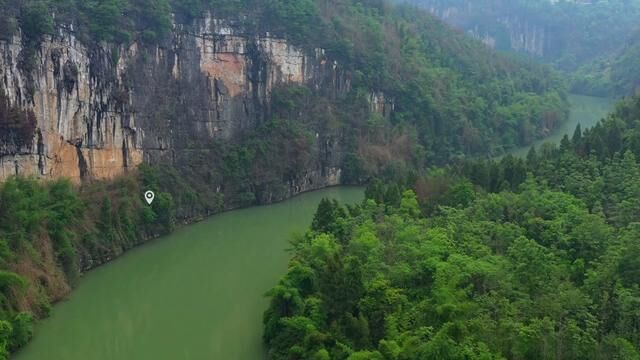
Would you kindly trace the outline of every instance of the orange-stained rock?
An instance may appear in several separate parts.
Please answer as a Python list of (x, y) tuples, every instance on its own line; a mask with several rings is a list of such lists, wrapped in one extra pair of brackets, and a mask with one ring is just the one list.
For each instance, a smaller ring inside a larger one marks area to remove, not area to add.
[[(46, 178), (68, 177), (76, 183), (84, 180), (113, 178), (147, 160), (151, 162), (170, 161), (181, 151), (208, 150), (213, 139), (230, 139), (247, 129), (264, 121), (268, 113), (273, 89), (283, 84), (308, 84), (316, 88), (323, 86), (331, 91), (346, 93), (350, 87), (350, 77), (336, 71), (337, 63), (327, 60), (322, 49), (306, 52), (284, 40), (269, 35), (249, 36), (238, 26), (206, 15), (190, 24), (175, 24), (170, 46), (154, 47), (135, 43), (118, 47), (105, 44), (89, 48), (79, 41), (70, 29), (62, 28), (42, 41), (30, 74), (26, 74), (18, 67), (23, 46), (19, 32), (10, 40), (0, 40), (0, 89), (11, 105), (32, 111), (37, 119), (37, 129), (32, 142), (16, 149), (0, 144), (0, 181), (16, 174)], [(384, 94), (373, 98), (373, 107), (384, 112)]]
[(201, 70), (214, 79), (222, 81), (227, 90), (225, 95), (233, 97), (241, 94), (244, 90), (247, 82), (246, 73), (246, 61), (243, 55), (229, 53), (224, 53), (220, 54), (212, 54), (210, 59), (204, 59), (201, 63)]
[(48, 154), (46, 158), (46, 173), (42, 175), (53, 178), (65, 177), (71, 179), (74, 183), (79, 183), (81, 179), (80, 175), (79, 160), (76, 146), (67, 143), (60, 135), (53, 133), (46, 133), (46, 143), (48, 147)]

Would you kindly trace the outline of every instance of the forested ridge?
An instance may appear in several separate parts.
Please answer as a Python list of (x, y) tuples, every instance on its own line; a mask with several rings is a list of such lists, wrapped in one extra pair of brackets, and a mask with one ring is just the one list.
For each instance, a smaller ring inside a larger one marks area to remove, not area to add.
[[(351, 89), (347, 98), (337, 101), (306, 87), (291, 100), (281, 104), (289, 108), (275, 110), (278, 117), (304, 124), (301, 130), (313, 133), (323, 122), (339, 129), (353, 140), (344, 164), (357, 179), (379, 169), (382, 155), (395, 151), (399, 161), (421, 166), (424, 161), (441, 163), (461, 154), (500, 154), (512, 148), (528, 144), (548, 133), (567, 117), (566, 87), (560, 76), (547, 67), (528, 61), (495, 54), (480, 43), (454, 31), (424, 11), (405, 6), (393, 6), (382, 0), (355, 1), (231, 0), (155, 0), (63, 1), (32, 0), (24, 1), (1, 0), (0, 15), (4, 27), (0, 29), (0, 39), (21, 33), (23, 42), (28, 45), (21, 55), (20, 68), (30, 71), (39, 42), (62, 28), (71, 28), (79, 39), (89, 45), (139, 43), (148, 46), (165, 46), (175, 23), (189, 23), (207, 11), (244, 29), (248, 36), (263, 35), (282, 37), (308, 51), (323, 48), (329, 58), (344, 67), (349, 76)], [(370, 112), (368, 102), (372, 92), (383, 94), (395, 111), (384, 116)], [(317, 106), (331, 107), (319, 123), (308, 114)], [(399, 153), (399, 146), (410, 147), (414, 156)]]
[(268, 294), (271, 304), (264, 316), (265, 336), (271, 359), (640, 359), (640, 242), (640, 163), (640, 97), (625, 99), (610, 116), (588, 131), (577, 128), (573, 137), (566, 136), (559, 146), (548, 144), (529, 153), (525, 160), (509, 156), (497, 161), (461, 161), (445, 168), (433, 169), (426, 174), (412, 173), (371, 181), (362, 204), (351, 208), (326, 199), (320, 204), (310, 231), (291, 240), (292, 258), (288, 272)]
[[(216, 157), (193, 156), (187, 168), (173, 164), (145, 165), (117, 179), (73, 185), (65, 180), (45, 182), (15, 177), (0, 185), (0, 360), (27, 343), (33, 334), (33, 321), (48, 315), (52, 302), (64, 297), (83, 272), (147, 240), (172, 231), (173, 227), (228, 209), (264, 203), (261, 198), (293, 177), (313, 155), (311, 143), (322, 132), (344, 141), (342, 181), (348, 184), (370, 183), (365, 204), (350, 208), (323, 200), (310, 232), (293, 240), (294, 259), (286, 276), (269, 294), (272, 303), (265, 317), (265, 339), (273, 359), (637, 359), (639, 346), (637, 221), (640, 214), (640, 168), (635, 160), (640, 156), (639, 99), (628, 99), (602, 124), (564, 140), (560, 147), (546, 146), (521, 159), (507, 156), (498, 162), (467, 159), (499, 155), (543, 137), (567, 119), (566, 82), (548, 66), (496, 53), (415, 7), (393, 6), (383, 0), (0, 0), (0, 41), (19, 35), (25, 47), (18, 66), (25, 72), (32, 71), (40, 43), (61, 31), (70, 31), (87, 46), (118, 48), (135, 42), (143, 50), (166, 46), (179, 25), (199, 20), (205, 11), (245, 31), (247, 36), (281, 37), (309, 52), (319, 47), (349, 75), (350, 91), (341, 99), (307, 85), (275, 87), (264, 122), (228, 142), (213, 140), (207, 146)], [(34, 136), (34, 114), (8, 102), (0, 84), (0, 141), (24, 142)], [(371, 94), (383, 94), (394, 110), (381, 113), (371, 110)], [(232, 199), (211, 186), (220, 179), (239, 188)], [(141, 194), (150, 188), (157, 195), (151, 207), (144, 204)]]
[(572, 92), (588, 95), (609, 97), (631, 95), (638, 85), (631, 58), (635, 58), (632, 42), (638, 43), (636, 34), (640, 25), (637, 20), (640, 16), (640, 0), (620, 1), (605, 1), (493, 0), (472, 1), (464, 0), (405, 0), (410, 3), (433, 10), (455, 25), (481, 38), (489, 36), (498, 50), (526, 53), (553, 65), (570, 76)]
[(611, 94), (633, 94), (640, 91), (640, 63), (638, 60), (640, 57), (640, 30), (633, 33), (619, 50), (603, 56), (588, 64), (581, 67), (575, 74), (572, 81), (572, 89), (580, 92), (602, 96), (611, 96)]

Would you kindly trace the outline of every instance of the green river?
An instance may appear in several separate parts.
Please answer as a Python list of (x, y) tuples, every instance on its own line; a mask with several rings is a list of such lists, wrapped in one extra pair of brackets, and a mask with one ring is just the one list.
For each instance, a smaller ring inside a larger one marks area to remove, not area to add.
[[(577, 95), (568, 95), (571, 108), (569, 120), (554, 131), (547, 137), (534, 143), (535, 146), (537, 147), (546, 142), (550, 142), (559, 144), (564, 135), (568, 134), (570, 139), (579, 123), (584, 131), (587, 128), (591, 127), (613, 110), (615, 103), (614, 99)], [(526, 156), (531, 146), (520, 148), (510, 152), (516, 156)]]
[(174, 233), (133, 250), (116, 260), (87, 274), (67, 300), (55, 306), (50, 317), (39, 324), (33, 341), (14, 357), (20, 360), (257, 360), (265, 357), (261, 340), (262, 330), (262, 314), (269, 302), (264, 295), (286, 271), (289, 256), (285, 251), (292, 233), (306, 230), (322, 197), (334, 198), (347, 203), (359, 202), (363, 197), (363, 189), (355, 187), (338, 187), (304, 194), (284, 202), (268, 206), (251, 208), (220, 214), (200, 223), (181, 228)]
[[(304, 231), (310, 224), (313, 214), (321, 198), (330, 197), (349, 203), (358, 202), (364, 196), (361, 188), (338, 187), (305, 194), (275, 205), (245, 209), (217, 215), (203, 222), (182, 228), (170, 235), (133, 250), (116, 260), (87, 274), (67, 300), (55, 306), (51, 317), (38, 324), (33, 341), (14, 357), (18, 360), (256, 360), (266, 357), (261, 341), (262, 314), (268, 304), (264, 295), (285, 272), (288, 260), (285, 250), (292, 233)], [(571, 95), (571, 120), (544, 141), (559, 142), (565, 133), (571, 134), (578, 123), (584, 128), (591, 126), (611, 110), (612, 100)], [(513, 152), (518, 155), (526, 154), (528, 147)]]

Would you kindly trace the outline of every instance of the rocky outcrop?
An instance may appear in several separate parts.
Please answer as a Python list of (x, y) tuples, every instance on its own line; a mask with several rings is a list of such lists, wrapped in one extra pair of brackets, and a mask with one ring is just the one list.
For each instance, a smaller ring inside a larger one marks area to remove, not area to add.
[[(213, 140), (232, 141), (244, 131), (262, 123), (269, 116), (271, 93), (278, 86), (292, 84), (306, 85), (328, 97), (339, 97), (350, 90), (350, 77), (337, 63), (326, 57), (323, 50), (304, 51), (284, 40), (264, 34), (259, 36), (244, 34), (241, 28), (208, 15), (188, 25), (175, 24), (171, 39), (158, 46), (150, 47), (135, 43), (125, 47), (115, 47), (104, 44), (89, 46), (78, 41), (72, 28), (60, 28), (56, 35), (44, 40), (32, 59), (24, 60), (25, 50), (19, 34), (8, 41), (0, 41), (0, 88), (11, 106), (31, 112), (35, 115), (36, 125), (32, 139), (19, 146), (0, 146), (0, 180), (16, 174), (38, 176), (44, 178), (69, 177), (77, 182), (87, 179), (108, 179), (131, 169), (143, 162), (166, 162), (175, 164), (192, 157), (193, 151), (209, 151)], [(319, 159), (288, 185), (287, 194), (340, 183), (338, 141), (318, 134), (315, 146)], [(380, 109), (382, 100), (376, 94), (372, 108)]]
[(108, 52), (96, 50), (92, 52), (76, 40), (72, 31), (61, 29), (59, 35), (42, 43), (37, 55), (28, 66), (29, 70), (24, 70), (23, 47), (20, 37), (16, 36), (10, 41), (0, 43), (0, 76), (3, 92), (13, 106), (32, 111), (35, 115), (37, 124), (32, 143), (26, 142), (21, 148), (0, 153), (0, 179), (15, 174), (48, 177), (67, 176), (77, 181), (84, 177), (108, 178), (120, 173), (127, 167), (141, 162), (143, 154), (139, 146), (134, 121), (124, 121), (132, 113), (124, 111), (114, 96), (121, 87), (113, 76), (106, 78), (101, 75), (96, 59), (107, 62), (110, 58), (100, 59), (100, 56), (108, 56)]
[(552, 37), (547, 36), (551, 31), (542, 23), (517, 14), (515, 10), (511, 13), (509, 5), (498, 0), (490, 6), (486, 4), (475, 4), (470, 1), (458, 2), (456, 6), (452, 6), (437, 0), (414, 0), (414, 2), (423, 6), (432, 13), (446, 22), (465, 31), (470, 35), (476, 38), (492, 48), (502, 50), (507, 50), (527, 53), (536, 57), (545, 57), (549, 48), (555, 46)]
[(491, 48), (496, 49), (507, 50), (519, 52), (523, 52), (536, 57), (544, 57), (546, 53), (545, 49), (550, 45), (546, 43), (546, 28), (520, 19), (516, 17), (505, 17), (498, 20), (499, 27), (496, 29), (488, 30), (476, 25), (467, 29), (467, 33)]
[(368, 99), (369, 105), (369, 111), (372, 113), (377, 113), (385, 117), (389, 117), (394, 110), (395, 106), (393, 99), (388, 99), (383, 92), (371, 92)]
[(517, 51), (521, 51), (539, 57), (545, 57), (545, 48), (547, 47), (546, 38), (547, 31), (544, 26), (534, 24), (516, 17), (513, 18), (505, 18), (500, 20), (500, 23), (504, 25), (509, 35), (510, 49)]

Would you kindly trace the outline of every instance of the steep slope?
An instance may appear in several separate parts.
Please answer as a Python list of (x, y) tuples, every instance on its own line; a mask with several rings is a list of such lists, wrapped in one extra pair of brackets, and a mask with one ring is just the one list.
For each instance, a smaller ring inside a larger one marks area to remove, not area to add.
[(498, 49), (521, 51), (557, 64), (561, 69), (574, 70), (579, 66), (603, 54), (616, 50), (623, 45), (629, 33), (638, 27), (637, 18), (640, 13), (640, 1), (561, 1), (539, 0), (530, 1), (518, 0), (514, 1), (492, 0), (475, 1), (459, 0), (410, 0), (409, 2), (428, 9), (447, 21), (481, 39)]
[[(637, 21), (640, 16), (640, 2), (636, 0), (628, 1), (551, 1), (547, 0), (523, 1), (484, 0), (480, 1), (454, 0), (409, 0), (408, 2), (424, 7), (443, 19), (479, 39), (491, 47), (501, 50), (523, 53), (555, 65), (560, 69), (569, 73), (577, 72), (573, 91), (589, 94), (598, 94), (589, 90), (589, 84), (583, 84), (595, 75), (587, 71), (597, 71), (598, 64), (609, 60), (612, 53), (620, 52), (628, 43), (630, 35), (640, 26)], [(621, 90), (615, 80), (611, 79), (606, 85), (611, 86), (615, 92), (606, 96), (630, 94), (626, 83)], [(625, 72), (624, 76), (633, 76), (633, 72)]]
[[(160, 13), (152, 15), (142, 13), (146, 1), (113, 2), (112, 7), (61, 2), (31, 2), (2, 5), (17, 15), (5, 22), (23, 26), (5, 30), (1, 45), (2, 99), (21, 111), (34, 112), (36, 127), (32, 140), (27, 122), (25, 132), (3, 145), (1, 177), (17, 174), (51, 177), (68, 176), (76, 180), (110, 178), (142, 162), (182, 164), (185, 151), (207, 148), (217, 141), (232, 142), (271, 118), (288, 118), (301, 124), (318, 139), (309, 143), (309, 151), (320, 151), (321, 144), (336, 144), (333, 154), (350, 151), (366, 153), (369, 146), (391, 147), (391, 138), (364, 145), (365, 149), (339, 149), (346, 131), (328, 134), (322, 124), (327, 118), (312, 121), (307, 117), (314, 104), (336, 109), (336, 124), (348, 124), (348, 129), (403, 126), (405, 135), (417, 130), (416, 140), (426, 151), (430, 161), (444, 161), (452, 153), (480, 153), (526, 143), (543, 134), (565, 118), (560, 83), (547, 69), (498, 57), (425, 15), (404, 9), (321, 2), (316, 5), (313, 1), (227, 2), (227, 12), (215, 12), (220, 2), (213, 3), (214, 14), (203, 17), (183, 13), (176, 2), (172, 21), (169, 5), (160, 0), (150, 6)], [(271, 108), (272, 93), (282, 86), (298, 85), (301, 104), (292, 103), (290, 99)], [(328, 164), (311, 164), (308, 172), (336, 172), (345, 157), (324, 155)], [(511, 107), (525, 103), (531, 108), (527, 114), (512, 115)], [(305, 105), (306, 109), (282, 109)]]
[(525, 160), (508, 156), (499, 161), (465, 161), (446, 169), (438, 169), (425, 176), (411, 175), (394, 182), (373, 181), (366, 190), (367, 200), (357, 207), (344, 207), (327, 199), (320, 204), (310, 230), (292, 243), (294, 253), (289, 269), (278, 285), (270, 291), (271, 305), (264, 318), (265, 338), (271, 359), (374, 359), (378, 360), (473, 359), (582, 359), (640, 359), (640, 313), (636, 310), (640, 295), (640, 228), (640, 127), (640, 96), (623, 101), (613, 114), (583, 134), (578, 127), (572, 139), (565, 138), (559, 148), (549, 144), (538, 153), (533, 150)]
[[(563, 83), (549, 68), (497, 55), (482, 44), (452, 30), (426, 13), (377, 1), (221, 0), (199, 1), (130, 0), (98, 1), (4, 1), (0, 1), (0, 181), (0, 265), (3, 272), (1, 330), (4, 349), (16, 350), (30, 338), (30, 314), (46, 316), (50, 301), (64, 297), (80, 272), (110, 260), (137, 244), (172, 230), (175, 222), (187, 222), (227, 209), (276, 201), (303, 191), (343, 183), (361, 183), (373, 175), (423, 167), (473, 154), (497, 154), (539, 138), (567, 117)], [(157, 193), (152, 207), (145, 206), (140, 195), (147, 188)], [(26, 175), (54, 181), (42, 182), (14, 177)]]
[(627, 95), (631, 95), (640, 90), (640, 31), (636, 31), (628, 40), (621, 49), (596, 60), (580, 68), (575, 74), (571, 86), (573, 91), (590, 94), (594, 94), (602, 96), (610, 96), (610, 94)]

